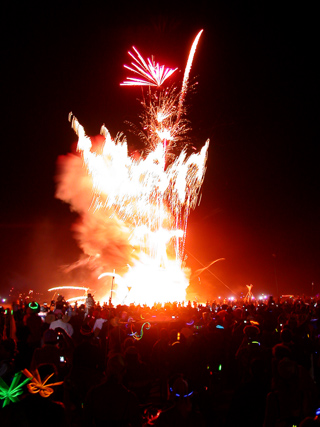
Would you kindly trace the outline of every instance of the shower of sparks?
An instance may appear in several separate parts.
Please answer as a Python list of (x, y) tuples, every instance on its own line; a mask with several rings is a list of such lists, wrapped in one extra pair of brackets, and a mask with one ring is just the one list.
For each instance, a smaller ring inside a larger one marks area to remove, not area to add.
[[(103, 124), (100, 132), (104, 139), (101, 149), (94, 151), (91, 139), (87, 136), (84, 129), (75, 116), (69, 115), (72, 127), (78, 137), (77, 151), (81, 154), (85, 167), (86, 181), (82, 180), (87, 189), (90, 184), (92, 189), (90, 203), (85, 211), (78, 195), (80, 186), (71, 196), (69, 182), (63, 182), (60, 186), (58, 197), (70, 203), (74, 199), (73, 208), (82, 214), (82, 223), (78, 228), (78, 236), (82, 236), (81, 246), (87, 248), (87, 254), (91, 257), (99, 255), (95, 258), (100, 267), (99, 279), (112, 276), (112, 289), (120, 301), (152, 305), (156, 302), (185, 301), (190, 273), (184, 266), (184, 258), (187, 224), (190, 211), (196, 207), (206, 168), (209, 139), (198, 153), (187, 154), (186, 134), (189, 130), (183, 107), (192, 62), (201, 31), (192, 46), (181, 91), (175, 88), (151, 91), (143, 98), (142, 129), (139, 134), (146, 145), (146, 150), (138, 159), (131, 157), (128, 152), (126, 137), (119, 133), (114, 140)], [(135, 47), (137, 58), (130, 53), (135, 62), (130, 70), (141, 75), (143, 79), (130, 79), (122, 85), (160, 86), (175, 70), (166, 69), (150, 61), (145, 62)], [(101, 273), (101, 269), (108, 265), (110, 270), (116, 267), (109, 263), (115, 252), (122, 254), (126, 250), (126, 259), (123, 255), (122, 273), (118, 275), (114, 273)], [(92, 223), (100, 224), (108, 230), (94, 252), (94, 238), (98, 233), (87, 232), (84, 225), (89, 223), (88, 230), (92, 229)], [(112, 250), (103, 255), (106, 246), (105, 238), (111, 246), (110, 233), (116, 234), (117, 241)], [(73, 183), (78, 183), (78, 179), (73, 179)], [(108, 300), (111, 292), (104, 298)], [(70, 168), (66, 168), (67, 175)]]
[(154, 150), (145, 157), (135, 161), (128, 156), (127, 144), (124, 137), (113, 140), (104, 125), (101, 132), (105, 138), (102, 155), (91, 151), (92, 146), (90, 138), (86, 135), (84, 129), (73, 115), (72, 126), (79, 138), (77, 149), (81, 152), (88, 172), (92, 179), (94, 199), (92, 203), (92, 210), (104, 209), (107, 215), (115, 215), (132, 230), (130, 240), (133, 247), (144, 247), (145, 252), (158, 261), (158, 265), (165, 265), (167, 258), (167, 245), (172, 239), (176, 244), (176, 258), (182, 261), (186, 234), (187, 219), (191, 209), (195, 208), (204, 176), (209, 140), (204, 146), (199, 153), (194, 153), (188, 157), (185, 149), (166, 168), (165, 159), (166, 150), (163, 141), (159, 141)]
[(134, 86), (152, 86), (159, 87), (163, 84), (165, 80), (169, 78), (177, 69), (166, 68), (164, 65), (161, 66), (148, 58), (146, 62), (137, 49), (133, 46), (136, 56), (129, 51), (129, 55), (133, 58), (133, 62), (131, 62), (132, 67), (124, 65), (125, 68), (140, 76), (140, 78), (133, 77), (127, 77), (127, 81), (121, 83), (121, 85)]
[(140, 117), (142, 121), (142, 127), (144, 132), (140, 131), (140, 137), (145, 141), (148, 152), (156, 150), (159, 144), (163, 145), (165, 153), (165, 167), (169, 160), (174, 160), (175, 156), (171, 155), (173, 148), (186, 145), (187, 134), (190, 129), (187, 119), (182, 114), (178, 120), (178, 109), (179, 93), (176, 87), (153, 93), (149, 92), (142, 102), (143, 111)]

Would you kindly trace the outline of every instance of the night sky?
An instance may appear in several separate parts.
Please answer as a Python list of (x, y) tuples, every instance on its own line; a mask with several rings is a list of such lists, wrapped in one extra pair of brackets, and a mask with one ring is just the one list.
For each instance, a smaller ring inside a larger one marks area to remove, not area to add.
[(68, 206), (55, 198), (57, 158), (73, 150), (77, 139), (68, 121), (68, 112), (73, 112), (90, 136), (97, 135), (104, 123), (114, 137), (118, 131), (125, 131), (130, 146), (135, 146), (135, 139), (127, 130), (126, 120), (139, 124), (141, 89), (120, 87), (128, 72), (122, 67), (129, 62), (128, 52), (134, 44), (145, 57), (154, 55), (157, 62), (172, 68), (178, 67), (182, 78), (192, 41), (200, 29), (204, 29), (196, 53), (190, 77), (197, 81), (196, 91), (187, 98), (193, 146), (199, 150), (209, 137), (210, 143), (207, 172), (203, 186), (200, 206), (190, 214), (186, 247), (187, 263), (194, 271), (219, 258), (223, 258), (200, 276), (201, 281), (194, 288), (202, 298), (246, 294), (246, 284), (253, 284), (253, 294), (315, 294), (320, 292), (319, 161), (318, 153), (319, 135), (315, 128), (319, 117), (317, 86), (318, 82), (316, 12), (312, 5), (274, 2), (221, 2), (199, 0), (193, 4), (187, 2), (155, 3), (118, 1), (112, 8), (108, 2), (51, 2), (19, 4), (11, 2), (2, 7), (2, 45), (1, 208), (0, 219), (1, 253), (1, 273), (0, 295), (4, 296), (11, 287), (45, 290), (64, 281), (60, 266), (77, 261), (80, 252), (70, 230), (76, 216)]

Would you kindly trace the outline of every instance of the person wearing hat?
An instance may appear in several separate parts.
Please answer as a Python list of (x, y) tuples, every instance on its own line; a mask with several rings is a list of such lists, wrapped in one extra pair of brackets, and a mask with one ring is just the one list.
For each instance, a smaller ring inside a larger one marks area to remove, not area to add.
[(72, 336), (74, 331), (72, 326), (69, 322), (70, 318), (68, 315), (64, 315), (62, 311), (61, 310), (55, 310), (56, 313), (58, 311), (57, 316), (57, 320), (53, 321), (50, 325), (50, 329), (55, 329), (59, 327), (60, 328), (64, 329), (69, 336)]
[(31, 371), (33, 371), (43, 364), (48, 363), (54, 365), (58, 370), (60, 366), (60, 353), (59, 349), (57, 345), (57, 340), (58, 334), (55, 330), (51, 329), (47, 329), (43, 335), (43, 344), (41, 348), (38, 348), (34, 351), (30, 367)]
[(84, 404), (84, 411), (85, 425), (89, 426), (94, 425), (130, 426), (135, 427), (142, 426), (142, 419), (138, 400), (135, 394), (128, 390), (123, 384), (123, 378), (126, 371), (126, 367), (124, 359), (121, 354), (115, 354), (108, 359), (106, 371), (106, 378), (102, 383), (91, 388), (86, 397)]
[(89, 324), (84, 323), (81, 327), (80, 332), (81, 338), (81, 342), (75, 348), (73, 356), (73, 368), (89, 369), (90, 370), (97, 371), (101, 374), (104, 370), (105, 366), (104, 360), (104, 356), (101, 349), (93, 343), (94, 336), (93, 331)]
[(49, 325), (54, 321), (56, 320), (56, 317), (54, 313), (52, 312), (48, 312), (46, 316), (45, 317), (45, 323)]
[(240, 382), (245, 383), (250, 377), (250, 365), (251, 361), (255, 359), (266, 360), (267, 354), (266, 350), (260, 342), (260, 328), (255, 325), (248, 324), (243, 330), (243, 339), (241, 344), (236, 353), (235, 357), (238, 368), (238, 373)]
[(160, 427), (190, 426), (191, 427), (204, 427), (206, 424), (203, 415), (192, 405), (192, 399), (193, 391), (189, 389), (188, 383), (184, 377), (179, 374), (174, 380), (172, 386), (169, 388), (170, 394), (168, 403), (172, 405), (161, 412), (159, 418), (155, 420), (154, 425)]
[[(82, 425), (82, 407), (85, 397), (90, 389), (101, 382), (105, 368), (105, 359), (101, 349), (92, 343), (94, 336), (92, 329), (88, 324), (82, 324), (80, 331), (81, 342), (75, 346), (72, 357), (72, 365), (70, 370), (65, 379), (64, 389), (65, 393), (65, 403), (71, 418), (75, 421), (75, 425)], [(85, 424), (89, 426), (92, 424)]]
[[(314, 410), (317, 406), (317, 388), (310, 378), (310, 386), (306, 390), (304, 383), (301, 379), (300, 368), (297, 362), (288, 357), (284, 357), (277, 363), (277, 381), (273, 381), (273, 389), (267, 394), (265, 417), (263, 427), (272, 427), (276, 425), (291, 425), (289, 426), (299, 425), (307, 417), (312, 415)], [(310, 394), (310, 387), (314, 388), (314, 392)]]
[(28, 327), (29, 331), (28, 341), (28, 345), (31, 351), (41, 346), (41, 339), (43, 331), (43, 323), (40, 316), (38, 314), (40, 310), (40, 305), (36, 302), (29, 302), (27, 309), (27, 314), (24, 319), (24, 324)]

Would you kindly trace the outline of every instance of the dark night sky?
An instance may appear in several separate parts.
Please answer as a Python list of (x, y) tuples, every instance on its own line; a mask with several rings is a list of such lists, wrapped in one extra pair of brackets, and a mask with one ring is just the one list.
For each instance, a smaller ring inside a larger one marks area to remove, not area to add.
[(195, 270), (218, 258), (226, 258), (201, 275), (203, 295), (213, 295), (245, 292), (245, 284), (254, 284), (253, 292), (280, 293), (311, 293), (314, 281), (314, 292), (320, 292), (319, 199), (318, 135), (315, 130), (319, 112), (316, 100), (316, 59), (318, 50), (315, 11), (310, 5), (273, 2), (220, 2), (200, 0), (189, 6), (188, 2), (173, 2), (175, 6), (120, 1), (112, 7), (106, 2), (51, 2), (21, 6), (12, 2), (2, 8), (2, 115), (1, 138), (2, 142), (1, 193), (2, 206), (0, 221), (2, 275), (0, 293), (5, 294), (11, 285), (45, 289), (56, 284), (59, 266), (76, 260), (80, 253), (69, 229), (75, 218), (66, 205), (54, 198), (57, 156), (70, 152), (76, 138), (68, 122), (68, 113), (72, 110), (89, 135), (97, 135), (103, 122), (113, 135), (123, 130), (131, 142), (123, 121), (138, 122), (140, 89), (119, 87), (127, 74), (122, 66), (130, 61), (127, 52), (133, 44), (146, 56), (155, 55), (156, 61), (183, 71), (192, 42), (199, 29), (204, 29), (196, 54), (191, 74), (198, 82), (196, 92), (189, 98), (193, 145), (199, 149), (210, 138), (208, 169), (203, 187), (201, 205), (190, 215), (187, 247), (188, 263)]

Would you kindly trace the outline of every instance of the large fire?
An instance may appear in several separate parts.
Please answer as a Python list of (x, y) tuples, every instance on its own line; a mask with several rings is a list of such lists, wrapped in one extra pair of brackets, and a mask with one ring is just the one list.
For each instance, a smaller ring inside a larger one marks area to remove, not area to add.
[(91, 266), (99, 277), (102, 288), (110, 275), (104, 300), (109, 300), (111, 290), (114, 303), (137, 303), (150, 305), (172, 301), (185, 301), (190, 272), (184, 265), (184, 259), (187, 223), (190, 210), (195, 208), (204, 176), (209, 140), (198, 153), (187, 154), (186, 134), (188, 130), (188, 123), (185, 117), (184, 100), (187, 92), (190, 69), (201, 31), (192, 45), (180, 92), (176, 87), (162, 89), (163, 83), (176, 71), (154, 63), (149, 58), (146, 62), (135, 48), (136, 57), (129, 52), (134, 61), (128, 69), (139, 75), (139, 78), (129, 78), (122, 84), (148, 86), (143, 102), (142, 129), (139, 133), (147, 148), (138, 158), (129, 155), (126, 137), (120, 133), (113, 139), (105, 126), (100, 129), (103, 140), (100, 148), (96, 148), (75, 116), (69, 114), (73, 129), (78, 137), (77, 150), (81, 156), (69, 155), (60, 160), (60, 173), (58, 177), (57, 197), (69, 203), (80, 216), (80, 221), (75, 225), (76, 237)]

